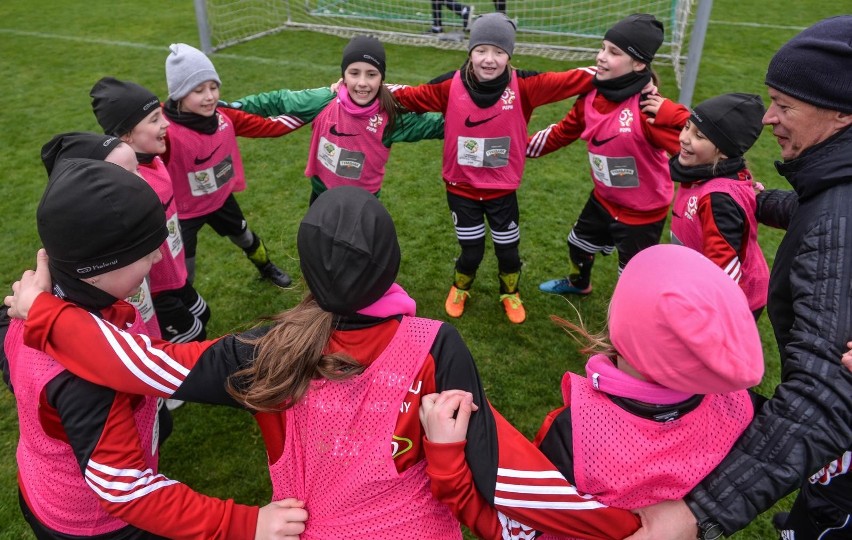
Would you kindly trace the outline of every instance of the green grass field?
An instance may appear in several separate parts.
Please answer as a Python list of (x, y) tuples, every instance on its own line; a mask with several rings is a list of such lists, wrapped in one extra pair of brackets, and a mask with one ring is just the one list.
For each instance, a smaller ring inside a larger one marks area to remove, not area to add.
[[(97, 129), (87, 93), (96, 80), (107, 75), (133, 80), (165, 97), (164, 63), (169, 42), (199, 44), (191, 2), (166, 0), (86, 3), (69, 0), (4, 0), (0, 5), (0, 64), (3, 105), (0, 120), (3, 178), (0, 184), (0, 226), (4, 255), (0, 260), (0, 283), (9, 285), (33, 264), (38, 244), (34, 216), (46, 179), (39, 157), (40, 146), (58, 132)], [(551, 313), (577, 320), (577, 316), (564, 299), (539, 293), (537, 283), (567, 273), (565, 238), (591, 187), (582, 143), (529, 163), (519, 197), (523, 217), (521, 253), (525, 263), (521, 288), (529, 320), (518, 327), (507, 322), (499, 304), (494, 254), (489, 247), (464, 318), (454, 322), (475, 355), (491, 401), (530, 438), (547, 412), (561, 404), (559, 382), (564, 370), (580, 370), (584, 361), (573, 343), (548, 320)], [(399, 281), (418, 302), (419, 315), (447, 320), (443, 307), (457, 250), (440, 175), (440, 141), (394, 146), (381, 198), (397, 223), (403, 257)], [(714, 3), (694, 102), (728, 91), (764, 93), (763, 76), (772, 53), (800, 29), (827, 16), (852, 11), (850, 1), (780, 0), (769, 5), (755, 1), (718, 0)], [(262, 441), (250, 416), (244, 412), (189, 404), (175, 412), (175, 432), (162, 450), (161, 471), (208, 494), (255, 504), (266, 503), (271, 495)], [(242, 140), (241, 146), (250, 188), (238, 197), (251, 225), (267, 242), (275, 262), (299, 278), (295, 246), (296, 227), (307, 206), (310, 187), (303, 174), (310, 133), (306, 128), (281, 140)], [(277, 88), (300, 89), (327, 85), (338, 77), (343, 39), (305, 32), (286, 32), (226, 49), (212, 58), (223, 81), (223, 100)], [(196, 287), (212, 307), (211, 335), (218, 335), (246, 327), (254, 318), (290, 307), (302, 296), (303, 288), (283, 292), (258, 279), (255, 269), (228, 241), (205, 229), (200, 237)], [(15, 456), (17, 422), (13, 397), (0, 390), (0, 539), (32, 538), (18, 510)], [(463, 52), (388, 45), (388, 80), (418, 84), (462, 64)], [(612, 257), (599, 259), (594, 272), (595, 294), (574, 303), (586, 324), (600, 330), (616, 276), (616, 260)], [(756, 177), (769, 187), (787, 187), (772, 166), (780, 151), (768, 131), (747, 156)], [(766, 316), (760, 322), (768, 372), (759, 390), (768, 396), (779, 379), (778, 355)], [(518, 55), (512, 62), (519, 69), (560, 70), (592, 62), (571, 63)], [(538, 109), (529, 128), (536, 131), (561, 118), (571, 105), (566, 102)], [(752, 539), (773, 538), (767, 513), (735, 538)], [(781, 234), (762, 228), (760, 241), (770, 265)], [(663, 68), (661, 93), (677, 98), (671, 68)]]

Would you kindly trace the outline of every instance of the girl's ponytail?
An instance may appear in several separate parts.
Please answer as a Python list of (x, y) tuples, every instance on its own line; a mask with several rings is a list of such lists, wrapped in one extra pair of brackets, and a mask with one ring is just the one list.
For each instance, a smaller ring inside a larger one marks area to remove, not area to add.
[(346, 354), (325, 354), (333, 329), (335, 315), (320, 308), (312, 295), (308, 295), (297, 306), (273, 317), (274, 326), (264, 335), (255, 339), (245, 339), (246, 343), (255, 346), (256, 356), (251, 365), (233, 374), (229, 379), (227, 391), (236, 400), (252, 410), (267, 412), (280, 411), (291, 407), (305, 395), (313, 379), (342, 380), (362, 372), (364, 367)]

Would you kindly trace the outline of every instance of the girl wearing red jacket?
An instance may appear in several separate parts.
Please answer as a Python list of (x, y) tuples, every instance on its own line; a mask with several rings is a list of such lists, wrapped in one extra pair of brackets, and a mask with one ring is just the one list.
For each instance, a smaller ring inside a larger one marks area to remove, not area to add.
[(232, 109), (218, 108), (220, 80), (211, 61), (200, 51), (186, 44), (172, 44), (165, 64), (169, 98), (162, 108), (170, 124), (168, 130), (168, 149), (163, 158), (173, 182), (174, 192), (186, 254), (186, 264), (191, 284), (194, 279), (198, 231), (206, 224), (241, 248), (263, 277), (279, 287), (289, 287), (292, 278), (270, 261), (266, 245), (250, 228), (233, 193), (244, 190), (246, 185), (243, 166), (236, 136), (261, 137), (274, 137), (283, 135), (301, 127), (303, 122), (295, 118), (267, 119)]
[[(120, 392), (85, 381), (65, 370), (53, 357), (25, 345), (23, 321), (13, 320), (3, 341), (18, 410), (20, 434), (17, 455), (21, 510), (39, 539), (91, 538), (101, 540), (212, 539), (297, 538), (307, 517), (301, 503), (293, 500), (272, 503), (261, 509), (204, 496), (158, 473), (158, 399)], [(161, 258), (159, 247), (167, 236), (165, 213), (156, 193), (138, 176), (104, 160), (62, 159), (53, 170), (37, 211), (39, 236), (50, 258), (39, 252), (42, 286), (71, 303), (46, 295), (69, 306), (76, 305), (95, 326), (117, 325), (134, 334), (144, 330), (138, 310), (120, 299), (137, 293), (151, 266)], [(76, 341), (79, 335), (65, 336)]]
[(448, 202), (461, 252), (456, 261), (454, 279), (445, 303), (446, 312), (453, 317), (461, 317), (485, 249), (486, 219), (490, 229), (498, 264), (501, 303), (511, 323), (522, 323), (527, 316), (518, 292), (522, 265), (519, 253), (520, 217), (517, 195), (524, 169), (528, 122), (535, 107), (565, 99), (591, 90), (592, 70), (578, 69), (557, 73), (538, 73), (515, 70), (509, 63), (515, 44), (515, 24), (502, 13), (490, 13), (477, 18), (472, 24), (468, 49), (469, 57), (459, 70), (441, 76), (424, 85), (399, 89), (394, 94), (402, 105), (415, 112), (440, 111), (445, 117), (443, 172)]
[[(322, 538), (362, 538), (367, 530), (372, 538), (461, 538), (458, 526), (444, 506), (438, 505), (428, 481), (422, 428), (418, 415), (422, 395), (457, 387), (473, 394), (481, 405), (488, 403), (471, 354), (452, 325), (414, 317), (416, 304), (395, 281), (401, 257), (393, 222), (377, 198), (361, 188), (343, 186), (323, 192), (305, 214), (297, 236), (301, 268), (310, 292), (299, 305), (274, 317), (271, 325), (205, 343), (175, 344), (126, 334), (116, 326), (96, 324), (89, 314), (47, 294), (40, 294), (38, 279), (25, 279), (14, 287), (18, 296), (8, 298), (12, 315), (27, 315), (26, 342), (48, 351), (77, 373), (114, 388), (145, 394), (242, 407), (254, 413), (265, 442), (275, 496), (283, 492), (305, 501), (311, 513), (305, 535)], [(580, 495), (526, 438), (486, 405), (470, 423), (464, 456), (472, 472), (463, 490), (439, 496), (478, 537), (492, 539), (511, 537), (523, 522), (536, 529), (597, 539), (622, 538), (638, 527), (634, 516)], [(466, 503), (471, 492), (476, 492), (479, 506)]]
[(530, 157), (539, 157), (581, 138), (587, 142), (594, 189), (567, 239), (571, 269), (570, 275), (542, 283), (539, 288), (546, 293), (587, 295), (592, 292), (591, 273), (596, 253), (607, 255), (618, 250), (619, 274), (628, 261), (641, 250), (659, 242), (673, 194), (666, 153), (673, 154), (679, 150), (678, 130), (664, 124), (649, 123), (641, 108), (642, 93), (655, 77), (650, 64), (663, 40), (663, 25), (650, 14), (634, 14), (620, 21), (607, 31), (597, 58), (597, 73), (594, 79), (594, 90), (578, 99), (562, 121), (536, 133), (530, 139), (526, 154)]
[[(759, 95), (734, 93), (720, 95), (698, 104), (692, 111), (678, 105), (677, 110), (666, 114), (680, 121), (674, 125), (683, 125), (680, 135), (680, 152), (669, 160), (671, 179), (679, 185), (672, 208), (671, 240), (701, 252), (721, 268), (740, 285), (757, 320), (767, 303), (769, 276), (768, 266), (757, 240), (758, 224), (755, 215), (757, 206), (754, 180), (742, 155), (757, 141), (762, 129), (762, 120), (765, 110)], [(657, 96), (652, 96), (646, 110), (671, 109), (672, 103)]]

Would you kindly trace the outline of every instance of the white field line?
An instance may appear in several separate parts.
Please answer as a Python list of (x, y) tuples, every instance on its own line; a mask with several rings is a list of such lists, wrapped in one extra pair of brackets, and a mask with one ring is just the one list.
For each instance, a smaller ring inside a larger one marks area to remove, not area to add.
[[(11, 28), (0, 28), (0, 34), (4, 34), (16, 36), (69, 41), (90, 44), (132, 48), (160, 52), (165, 54), (168, 49), (166, 45), (153, 45), (141, 43), (82, 37), (41, 32), (19, 30)], [(295, 61), (291, 58), (284, 60), (217, 52), (216, 57), (230, 60), (247, 61), (265, 64), (284, 66), (300, 65), (317, 68), (316, 63)], [(806, 27), (767, 24), (761, 23), (711, 20), (710, 24), (714, 25), (793, 30), (801, 31)]]

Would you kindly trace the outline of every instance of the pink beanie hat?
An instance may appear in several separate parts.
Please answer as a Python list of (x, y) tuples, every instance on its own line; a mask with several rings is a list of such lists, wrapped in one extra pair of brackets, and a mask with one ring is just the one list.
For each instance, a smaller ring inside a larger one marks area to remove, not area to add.
[(725, 393), (745, 389), (755, 385), (761, 380), (764, 369), (762, 349), (758, 331), (746, 298), (739, 286), (715, 264), (698, 252), (683, 246), (669, 244), (650, 247), (637, 254), (626, 266), (616, 286), (610, 305), (609, 328), (611, 342), (620, 355), (641, 374), (649, 380), (674, 390), (695, 394)]

